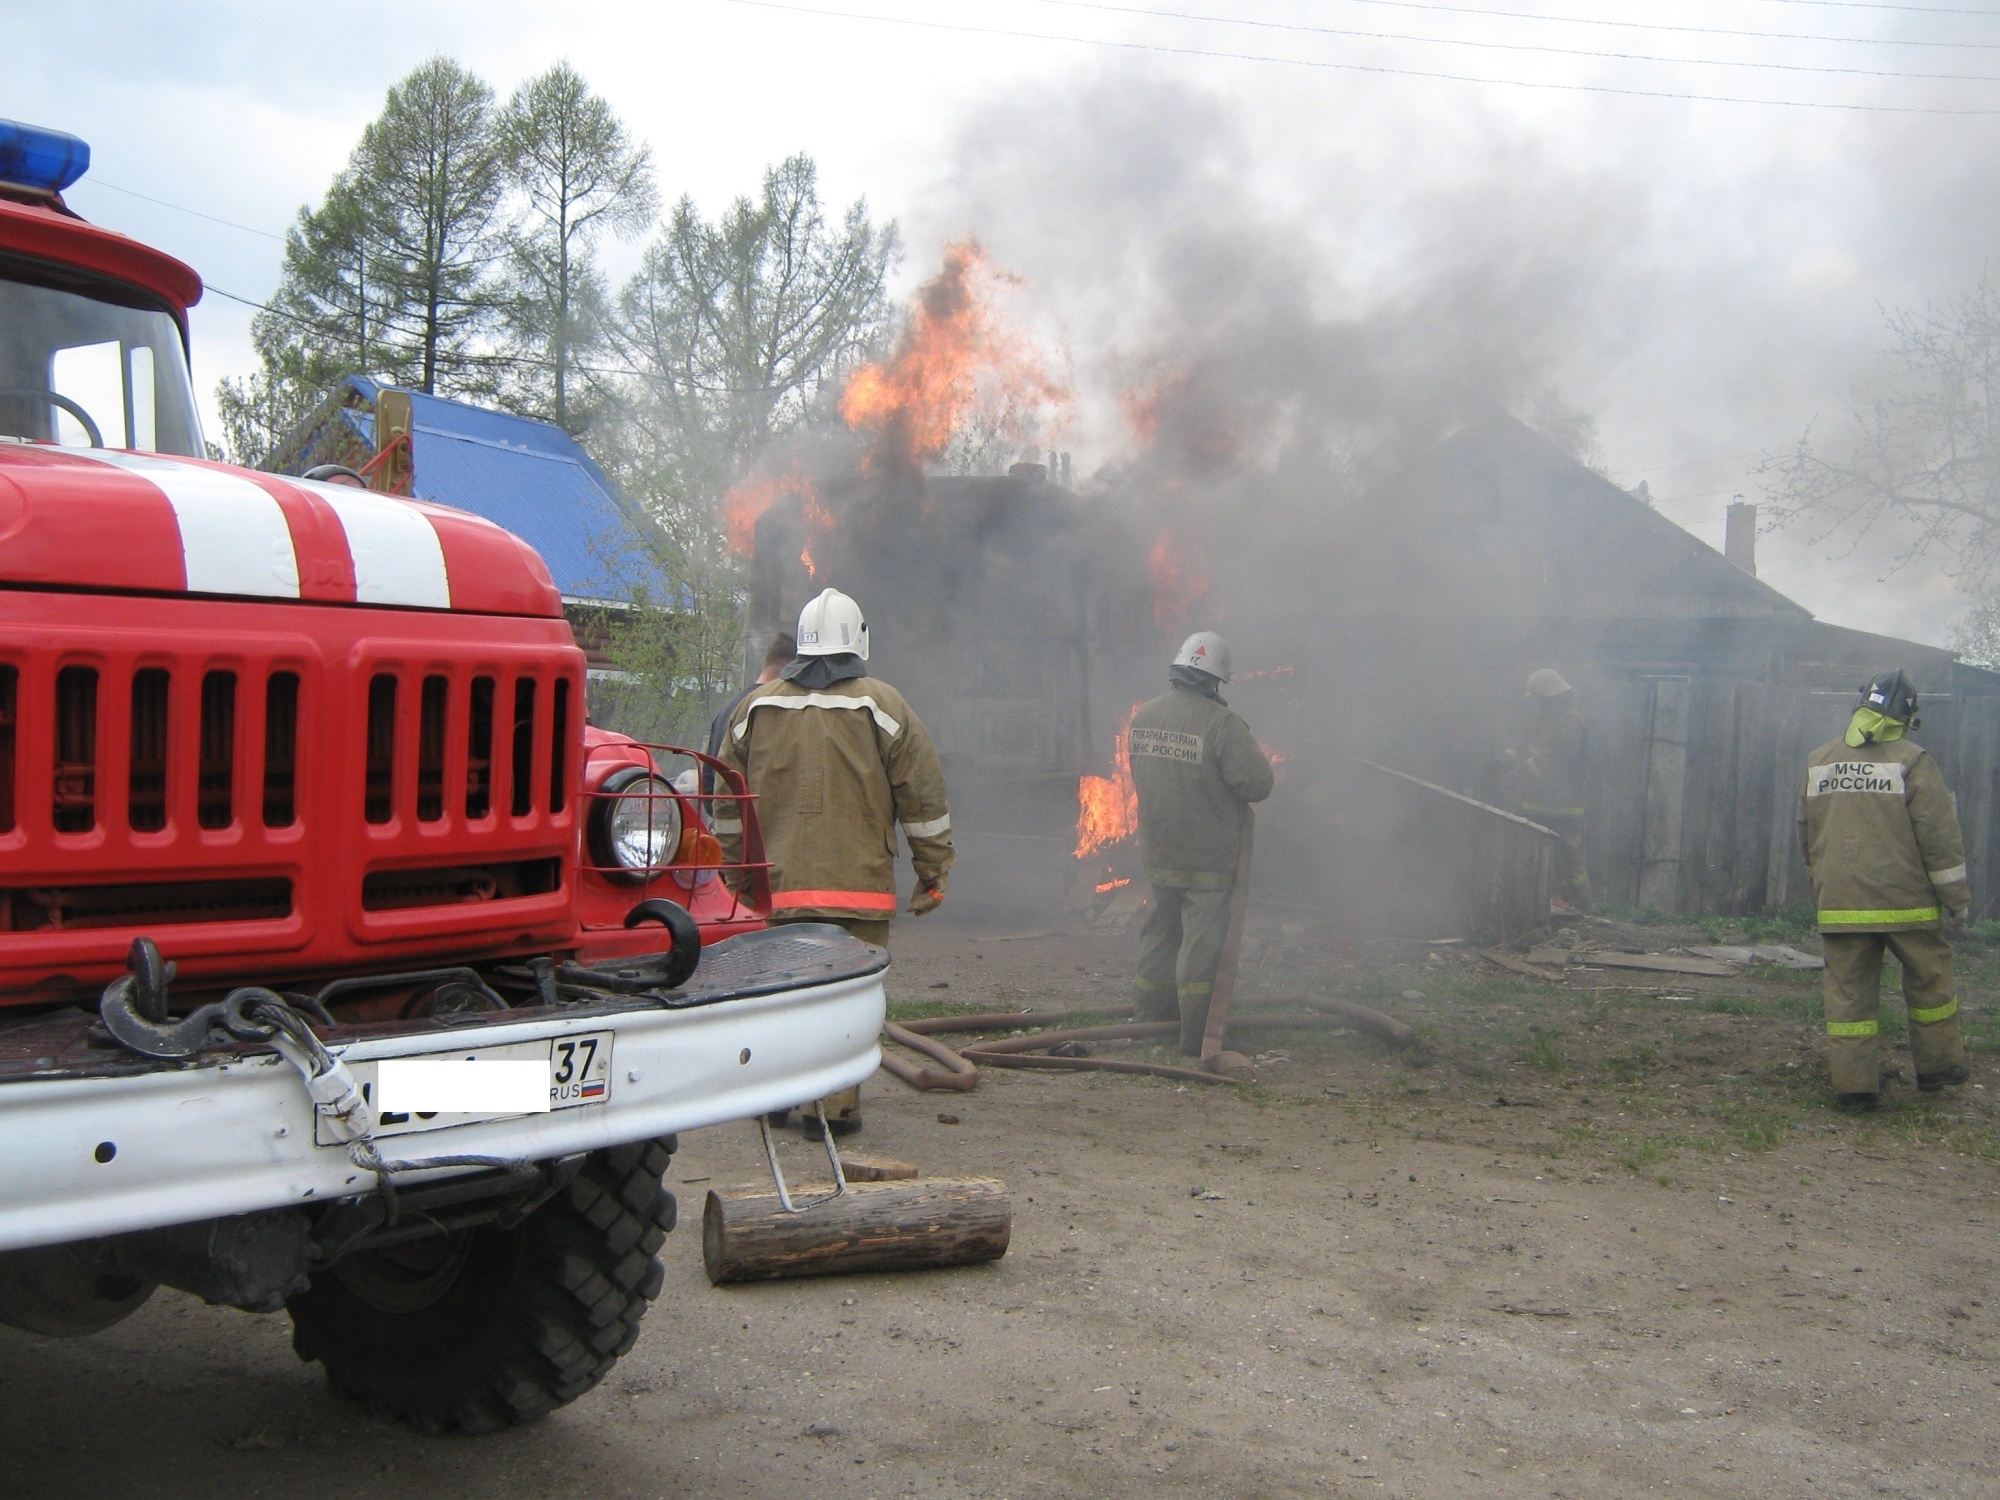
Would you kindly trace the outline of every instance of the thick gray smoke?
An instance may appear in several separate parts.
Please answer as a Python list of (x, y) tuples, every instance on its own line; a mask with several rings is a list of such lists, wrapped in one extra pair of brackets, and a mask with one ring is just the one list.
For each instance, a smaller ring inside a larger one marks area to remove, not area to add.
[[(1647, 711), (1624, 701), (1652, 646), (1642, 631), (1549, 629), (1549, 599), (1650, 588), (1637, 559), (1563, 544), (1576, 515), (1552, 501), (1543, 537), (1466, 533), (1461, 512), (1433, 511), (1438, 444), (1510, 413), (1628, 487), (1645, 475), (1665, 514), (1719, 545), (1723, 505), (1815, 418), (1828, 427), (1875, 370), (1883, 308), (1949, 295), (1980, 275), (1995, 158), (1968, 150), (1964, 122), (1875, 122), (1828, 114), (1760, 141), (1760, 116), (1607, 110), (1594, 133), (1566, 141), (1463, 111), (1439, 120), (1331, 109), (1321, 143), (1286, 142), (1286, 175), (1264, 170), (1256, 123), (1197, 90), (1120, 69), (1086, 86), (1029, 90), (975, 110), (913, 247), (977, 234), (998, 266), (1023, 278), (1015, 310), (1065, 338), (1077, 382), (1072, 429), (1097, 601), (1089, 742), (1101, 762), (1127, 705), (1158, 690), (1166, 654), (1185, 629), (1214, 626), (1230, 635), (1246, 680), (1234, 699), (1286, 763), (1287, 811), (1265, 834), (1276, 879), (1361, 905), (1368, 881), (1343, 860), (1379, 791), (1352, 764), (1363, 753), (1463, 789), (1477, 789), (1491, 753), (1517, 731), (1520, 673), (1547, 658), (1618, 673), (1590, 683), (1607, 730), (1601, 756), (1636, 758), (1643, 797), (1645, 744), (1618, 737)], [(1882, 584), (1879, 561), (1797, 533), (1764, 538), (1765, 575), (1838, 622), (1936, 637), (1963, 605), (1924, 563)], [(1565, 505), (1579, 500), (1551, 454), (1546, 483)], [(1515, 444), (1501, 421), (1499, 443), (1530, 469), (1545, 461)]]
[[(1979, 279), (2000, 223), (1996, 124), (1971, 117), (1906, 117), (1620, 101), (1566, 112), (1568, 131), (1457, 99), (1441, 110), (1433, 95), (1328, 86), (1323, 111), (1275, 106), (1257, 115), (1137, 69), (1113, 69), (1091, 80), (1024, 91), (972, 112), (949, 172), (907, 236), (913, 248), (976, 231), (999, 264), (1025, 277), (1022, 300), (1068, 334), (1081, 386), (1075, 449), (1094, 466), (1128, 446), (1117, 393), (1200, 360), (1228, 370), (1231, 395), (1262, 414), (1264, 437), (1303, 407), (1335, 412), (1363, 448), (1456, 422), (1469, 402), (1490, 401), (1525, 417), (1572, 407), (1594, 417), (1597, 457), (1626, 486), (1646, 479), (1663, 512), (1717, 546), (1729, 496), (1759, 497), (1758, 456), (1788, 449), (1811, 422), (1837, 429), (1849, 397), (1879, 371), (1884, 310), (1954, 297)], [(1936, 641), (1963, 607), (1933, 559), (1877, 585), (1882, 570), (1802, 531), (1765, 538), (1765, 575), (1829, 619)]]
[[(1362, 869), (1356, 852), (1382, 840), (1383, 788), (1353, 761), (1362, 754), (1462, 790), (1479, 790), (1495, 750), (1517, 734), (1524, 673), (1553, 660), (1577, 678), (1599, 727), (1602, 801), (1638, 822), (1592, 835), (1619, 848), (1635, 891), (1645, 811), (1651, 680), (1711, 652), (1658, 627), (1658, 601), (1620, 621), (1621, 601), (1655, 593), (1694, 549), (1665, 527), (1593, 528), (1593, 513), (1634, 505), (1567, 461), (1566, 451), (1630, 487), (1645, 473), (1663, 513), (1717, 544), (1730, 492), (1755, 492), (1754, 468), (1867, 379), (1882, 338), (1879, 308), (1948, 294), (1980, 273), (1975, 254), (1990, 216), (1977, 167), (1942, 127), (1815, 117), (1821, 150), (1744, 135), (1756, 118), (1607, 113), (1589, 137), (1563, 141), (1462, 110), (1444, 120), (1332, 108), (1321, 141), (1286, 141), (1283, 173), (1266, 169), (1264, 126), (1194, 88), (1117, 70), (1086, 86), (1031, 89), (973, 110), (933, 202), (908, 232), (914, 272), (929, 273), (928, 247), (973, 236), (1020, 285), (1007, 312), (1067, 346), (1075, 400), (1057, 443), (1076, 455), (1075, 520), (1053, 501), (894, 482), (850, 444), (823, 448), (813, 476), (844, 544), (818, 545), (823, 580), (873, 592), (884, 648), (957, 761), (952, 774), (1019, 851), (1055, 852), (1064, 830), (1045, 802), (1078, 768), (1105, 773), (1125, 710), (1161, 689), (1166, 657), (1187, 629), (1223, 629), (1244, 675), (1232, 699), (1286, 764), (1259, 858), (1271, 881), (1357, 914), (1413, 905), (1412, 881)], [(1919, 566), (1885, 587), (1875, 558), (1841, 559), (1807, 537), (1765, 537), (1765, 573), (1841, 623), (1931, 635), (1962, 607)], [(1725, 824), (1739, 789), (1726, 769), (1707, 799)], [(1737, 711), (1701, 687), (1696, 717), (1719, 724)], [(979, 816), (967, 818), (968, 865), (999, 858), (978, 840)], [(1075, 599), (1088, 649), (1066, 645)], [(1063, 704), (1080, 701), (1087, 721), (1069, 735)], [(1739, 885), (1762, 891), (1754, 849)], [(763, 550), (791, 569), (797, 544)]]

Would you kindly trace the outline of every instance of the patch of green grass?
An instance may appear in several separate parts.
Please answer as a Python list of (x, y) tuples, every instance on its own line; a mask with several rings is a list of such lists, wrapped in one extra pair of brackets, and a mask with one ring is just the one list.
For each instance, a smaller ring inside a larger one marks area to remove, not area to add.
[(1817, 913), (1811, 908), (1795, 908), (1780, 913), (1739, 917), (1709, 917), (1701, 919), (1699, 925), (1711, 944), (1765, 944), (1780, 943), (1795, 944), (1817, 933)]
[(1768, 1014), (1769, 1008), (1763, 1003), (1750, 997), (1725, 994), (1709, 994), (1701, 997), (1701, 1007), (1705, 1012), (1746, 1017), (1754, 1017)]
[(1620, 1164), (1636, 1174), (1643, 1174), (1655, 1164), (1667, 1158), (1671, 1154), (1660, 1142), (1650, 1139), (1641, 1139), (1616, 1158)]
[(1961, 1026), (1967, 1050), (1987, 1053), (2000, 1052), (2000, 1008), (1982, 1006), (1977, 1009), (1965, 1006), (1961, 1000)]
[[(1606, 1060), (1613, 1075), (1619, 1082), (1629, 1084), (1635, 1082), (1643, 1072), (1657, 1065), (1657, 1050), (1649, 1043), (1633, 1043)], [(1623, 1101), (1629, 1106), (1631, 1101)]]
[(1536, 1027), (1520, 1054), (1520, 1061), (1540, 1071), (1552, 1073), (1563, 1071), (1567, 1064), (1562, 1054), (1560, 1033), (1553, 1030)]
[(1772, 1003), (1776, 1014), (1782, 1019), (1818, 1029), (1824, 1022), (1824, 1013), (1819, 992), (1815, 990), (1809, 994), (1781, 996), (1774, 999)]
[(1980, 949), (2000, 947), (2000, 920), (1988, 919), (1977, 923), (1969, 924), (1952, 934), (1953, 945)]

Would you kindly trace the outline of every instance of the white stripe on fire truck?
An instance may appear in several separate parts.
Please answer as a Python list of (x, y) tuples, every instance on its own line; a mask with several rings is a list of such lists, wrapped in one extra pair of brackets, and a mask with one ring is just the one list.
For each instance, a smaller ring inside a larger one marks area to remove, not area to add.
[(191, 592), (285, 598), (300, 597), (299, 568), (290, 529), (278, 501), (254, 483), (234, 474), (153, 455), (94, 449), (69, 451), (69, 455), (104, 463), (147, 480), (160, 490), (175, 514), (183, 548), (186, 588)]
[(429, 519), (420, 511), (396, 498), (361, 489), (302, 479), (287, 480), (327, 502), (340, 520), (354, 567), (359, 603), (445, 609), (451, 608), (450, 586), (441, 542)]

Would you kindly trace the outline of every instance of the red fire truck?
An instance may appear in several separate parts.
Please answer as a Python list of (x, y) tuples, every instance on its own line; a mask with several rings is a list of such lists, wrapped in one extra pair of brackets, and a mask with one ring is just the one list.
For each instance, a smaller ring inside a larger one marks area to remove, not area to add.
[[(89, 164), (75, 137), (0, 121), (0, 1321), (53, 1337), (109, 1327), (165, 1284), (235, 1308), (290, 1313), (298, 1352), (369, 1408), (434, 1429), (484, 1430), (530, 1418), (581, 1395), (630, 1347), (664, 1276), (657, 1252), (676, 1210), (662, 1180), (678, 1131), (789, 1107), (859, 1081), (876, 1067), (885, 955), (829, 927), (764, 928), (768, 899), (753, 807), (739, 778), (716, 763), (713, 792), (668, 774), (701, 758), (605, 733), (585, 722), (585, 666), (542, 560), (512, 534), (467, 513), (374, 491), (239, 469), (207, 460), (189, 382), (186, 315), (202, 285), (181, 262), (77, 218), (60, 196)], [(719, 803), (742, 809), (746, 864), (725, 870), (707, 827)]]

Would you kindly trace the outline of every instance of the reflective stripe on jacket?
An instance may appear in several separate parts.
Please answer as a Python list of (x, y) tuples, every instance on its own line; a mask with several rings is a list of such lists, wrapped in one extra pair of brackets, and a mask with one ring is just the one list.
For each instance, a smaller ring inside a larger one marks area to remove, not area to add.
[(1141, 707), (1134, 715), (1128, 741), (1133, 782), (1138, 799), (1141, 852), (1148, 880), (1155, 885), (1216, 888), (1233, 885), (1244, 806), (1268, 798), (1274, 783), (1273, 767), (1242, 718), (1215, 699), (1194, 689), (1177, 686)]
[(1889, 932), (1941, 925), (1945, 911), (1961, 915), (1971, 906), (1964, 845), (1952, 799), (1934, 759), (1906, 737), (1889, 743), (1871, 742), (1856, 748), (1836, 739), (1811, 752), (1797, 814), (1800, 845), (1813, 881), (1822, 932)]
[[(756, 804), (771, 870), (774, 913), (880, 920), (895, 911), (896, 826), (900, 821), (919, 878), (942, 876), (955, 859), (943, 772), (932, 738), (900, 693), (880, 680), (860, 676), (813, 690), (783, 678), (755, 689), (737, 707), (721, 758), (744, 774)], [(721, 816), (714, 824), (729, 861), (738, 858), (741, 824)]]

